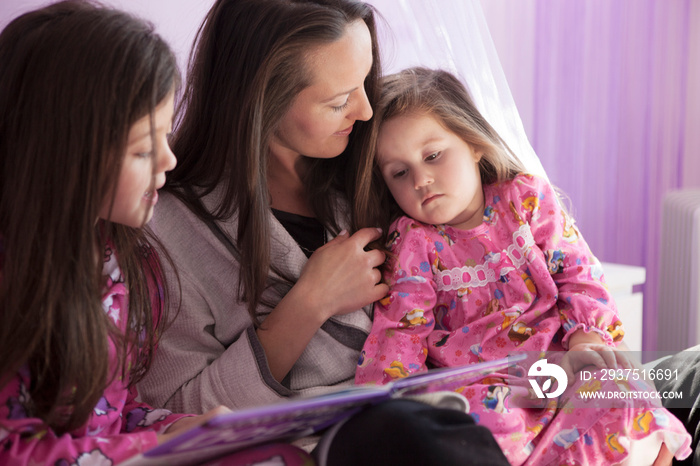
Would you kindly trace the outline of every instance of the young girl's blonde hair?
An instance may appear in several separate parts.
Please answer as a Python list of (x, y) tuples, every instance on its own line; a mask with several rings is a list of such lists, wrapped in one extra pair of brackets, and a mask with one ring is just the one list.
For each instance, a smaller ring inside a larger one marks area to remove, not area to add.
[(430, 115), (448, 130), (456, 135), (482, 154), (479, 164), (482, 185), (508, 180), (525, 171), (522, 163), (477, 109), (468, 91), (462, 82), (449, 72), (418, 67), (414, 67), (382, 78), (381, 98), (374, 111), (372, 134), (359, 167), (357, 194), (354, 205), (354, 219), (358, 228), (368, 226), (380, 226), (386, 235), (392, 221), (403, 214), (389, 192), (377, 167), (376, 157), (377, 138), (383, 123), (394, 117), (413, 114)]

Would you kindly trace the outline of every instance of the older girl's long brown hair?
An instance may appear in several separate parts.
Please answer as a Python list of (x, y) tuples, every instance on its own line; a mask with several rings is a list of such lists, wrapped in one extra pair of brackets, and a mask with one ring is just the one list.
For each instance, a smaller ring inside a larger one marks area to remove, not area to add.
[[(178, 112), (173, 148), (178, 157), (178, 165), (168, 178), (166, 189), (174, 193), (197, 215), (209, 221), (225, 219), (237, 215), (238, 229), (234, 242), (240, 256), (240, 289), (253, 321), (257, 323), (257, 310), (264, 289), (269, 286), (270, 260), (270, 202), (266, 175), (271, 137), (298, 93), (310, 84), (310, 77), (305, 67), (305, 55), (312, 47), (340, 40), (350, 22), (363, 20), (371, 32), (374, 63), (364, 85), (371, 104), (376, 100), (379, 63), (373, 10), (369, 5), (351, 0), (219, 0), (213, 6), (200, 29), (190, 61), (184, 98)], [(352, 199), (356, 172), (349, 168), (368, 124), (357, 121), (349, 147), (338, 157), (326, 160), (308, 160), (310, 166), (305, 181), (309, 201), (317, 218), (333, 233), (338, 231), (334, 213), (336, 206), (328, 192), (335, 188)], [(217, 207), (209, 211), (199, 200), (216, 189), (223, 190)]]
[[(21, 370), (30, 370), (29, 416), (42, 418), (59, 433), (70, 431), (85, 424), (110, 379), (120, 374), (109, 373), (108, 337), (116, 342), (122, 375), (130, 375), (133, 385), (148, 367), (157, 332), (147, 282), (163, 280), (156, 262), (142, 260), (149, 243), (141, 230), (97, 220), (100, 206), (106, 198), (112, 201), (131, 125), (144, 116), (152, 115), (158, 103), (170, 93), (179, 78), (174, 55), (149, 25), (126, 14), (82, 1), (61, 2), (23, 15), (11, 22), (0, 35), (0, 255), (3, 259), (0, 286), (0, 388)], [(102, 309), (101, 296), (105, 284), (102, 276), (103, 254), (108, 241), (114, 248), (129, 291), (129, 314), (124, 335), (113, 325)], [(125, 355), (139, 353), (135, 367), (124, 367)], [(57, 415), (58, 407), (69, 406), (73, 411), (68, 420)], [(158, 293), (156, 300), (163, 304), (164, 296)]]

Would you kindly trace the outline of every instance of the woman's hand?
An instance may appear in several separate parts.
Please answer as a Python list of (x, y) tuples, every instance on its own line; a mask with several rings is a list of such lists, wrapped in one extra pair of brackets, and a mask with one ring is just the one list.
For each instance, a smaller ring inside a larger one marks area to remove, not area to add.
[(373, 228), (364, 228), (351, 236), (346, 233), (342, 233), (314, 252), (304, 268), (298, 281), (268, 316), (257, 330), (257, 336), (264, 349), (271, 374), (280, 382), (296, 362), (314, 335), (327, 319), (335, 315), (349, 313), (384, 297), (388, 292), (388, 285), (380, 283), (381, 274), (378, 268), (385, 261), (385, 254), (377, 250), (365, 251), (366, 245), (380, 237), (380, 230)]
[(369, 243), (379, 238), (382, 232), (374, 228), (363, 228), (351, 236), (344, 232), (314, 252), (304, 268), (296, 286), (309, 300), (308, 309), (313, 309), (317, 315), (308, 317), (317, 319), (321, 324), (334, 315), (343, 314), (357, 310), (386, 296), (388, 292), (388, 286), (381, 282), (381, 273), (378, 268), (385, 262), (385, 255), (382, 251), (364, 249)]
[(163, 434), (158, 434), (158, 444), (161, 444), (195, 427), (203, 425), (209, 420), (218, 415), (231, 412), (231, 410), (224, 406), (220, 406), (201, 415), (182, 418), (171, 424)]

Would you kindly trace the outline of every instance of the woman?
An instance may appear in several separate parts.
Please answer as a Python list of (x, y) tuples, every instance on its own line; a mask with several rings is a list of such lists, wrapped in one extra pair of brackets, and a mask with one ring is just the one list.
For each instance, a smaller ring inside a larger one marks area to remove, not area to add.
[[(348, 12), (314, 3), (218, 1), (208, 14), (199, 37), (172, 146), (179, 160), (162, 194), (152, 227), (172, 255), (179, 273), (182, 292), (179, 317), (162, 337), (154, 370), (144, 385), (148, 398), (177, 410), (204, 410), (210, 403), (239, 408), (266, 403), (300, 392), (314, 391), (352, 381), (359, 352), (372, 320), (363, 308), (387, 293), (376, 268), (385, 258), (378, 252), (364, 252), (363, 246), (380, 235), (375, 229), (339, 235), (340, 229), (349, 229), (342, 188), (350, 159), (351, 147), (340, 157), (351, 137), (372, 114), (369, 98), (375, 94), (378, 68), (372, 11), (365, 4), (342, 2)], [(298, 221), (305, 244), (298, 245), (270, 208)], [(320, 249), (308, 262), (303, 249)], [(258, 41), (258, 35), (267, 35), (268, 41)]]
[[(201, 411), (222, 404), (235, 409), (268, 403), (296, 394), (311, 395), (352, 383), (359, 354), (371, 325), (370, 304), (387, 293), (377, 268), (386, 259), (381, 252), (364, 250), (381, 232), (369, 227), (350, 234), (350, 207), (345, 200), (354, 198), (357, 148), (361, 147), (376, 95), (380, 65), (372, 7), (352, 0), (220, 0), (211, 8), (198, 35), (172, 148), (179, 157), (151, 226), (174, 259), (181, 287), (178, 317), (164, 333), (151, 371), (140, 387), (145, 399), (177, 411)], [(339, 430), (336, 439), (348, 438), (347, 444), (334, 440), (328, 459), (333, 464), (359, 464), (366, 461), (461, 464), (474, 460), (507, 465), (489, 432), (475, 426), (469, 416), (453, 410), (434, 409), (419, 403), (403, 401), (387, 403), (353, 418)], [(383, 425), (404, 427), (391, 432), (395, 439), (388, 439)], [(376, 449), (366, 444), (379, 439)], [(452, 424), (449, 434), (442, 426)]]

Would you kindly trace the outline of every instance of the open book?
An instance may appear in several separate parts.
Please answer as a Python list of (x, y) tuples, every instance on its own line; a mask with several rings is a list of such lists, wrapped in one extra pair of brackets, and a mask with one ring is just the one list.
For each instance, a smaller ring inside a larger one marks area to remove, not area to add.
[(478, 381), (492, 372), (504, 369), (527, 358), (525, 353), (502, 359), (453, 368), (440, 368), (417, 374), (380, 386), (373, 385), (353, 386), (326, 394), (307, 398), (296, 398), (274, 404), (227, 413), (212, 419), (202, 426), (194, 428), (171, 440), (127, 461), (123, 465), (147, 465), (166, 464), (170, 466), (188, 465), (205, 461), (248, 447), (274, 441), (286, 441), (313, 434), (342, 420), (369, 406), (392, 398), (455, 389)]

